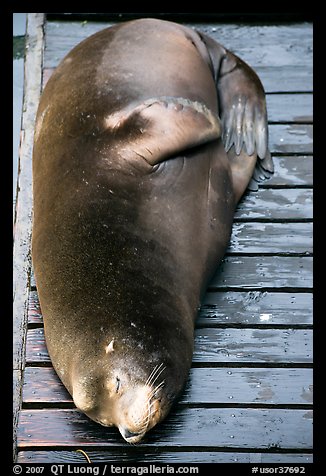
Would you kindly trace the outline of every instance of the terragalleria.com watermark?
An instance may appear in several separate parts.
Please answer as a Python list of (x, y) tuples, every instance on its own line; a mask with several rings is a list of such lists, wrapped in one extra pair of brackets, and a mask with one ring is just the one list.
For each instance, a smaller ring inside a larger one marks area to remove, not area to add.
[(77, 467), (73, 465), (55, 464), (57, 465), (51, 465), (50, 469), (52, 474), (56, 476), (63, 474), (91, 474), (95, 476), (113, 474), (120, 475), (136, 474), (137, 476), (141, 476), (145, 474), (199, 474), (199, 468), (195, 466), (178, 466), (178, 467), (167, 465), (162, 465), (160, 466), (153, 464), (146, 466), (119, 466), (111, 464), (107, 466), (107, 464), (102, 467), (94, 466), (79, 466)]

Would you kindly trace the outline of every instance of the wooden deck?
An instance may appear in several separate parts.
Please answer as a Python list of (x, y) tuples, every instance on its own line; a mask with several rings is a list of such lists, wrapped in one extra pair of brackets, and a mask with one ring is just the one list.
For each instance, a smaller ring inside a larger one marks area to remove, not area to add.
[[(17, 276), (24, 292), (15, 308), (14, 331), (16, 335), (14, 362), (16, 446), (17, 462), (85, 462), (84, 456), (75, 449), (84, 449), (93, 462), (161, 462), (165, 463), (222, 462), (312, 463), (312, 162), (312, 23), (269, 24), (215, 23), (186, 23), (206, 32), (247, 61), (259, 74), (266, 89), (270, 128), (270, 147), (275, 163), (275, 176), (255, 193), (246, 194), (236, 212), (231, 242), (226, 255), (207, 291), (197, 323), (194, 358), (187, 387), (176, 407), (165, 421), (149, 433), (144, 443), (133, 447), (125, 443), (116, 429), (101, 427), (79, 412), (53, 370), (45, 345), (42, 320), (35, 283), (33, 279), (28, 251), (30, 240), (30, 209), (30, 190), (24, 190), (24, 176), (21, 182), (17, 208), (16, 231), (21, 244), (25, 234), (27, 238), (17, 254)], [(89, 22), (58, 22), (48, 20), (45, 24), (45, 46), (43, 64), (43, 84), (66, 53), (82, 39), (105, 27), (109, 23)], [(25, 161), (31, 160), (31, 146), (26, 132), (21, 151)], [(30, 29), (41, 18), (30, 13)], [(27, 113), (34, 114), (33, 105), (27, 103)]]

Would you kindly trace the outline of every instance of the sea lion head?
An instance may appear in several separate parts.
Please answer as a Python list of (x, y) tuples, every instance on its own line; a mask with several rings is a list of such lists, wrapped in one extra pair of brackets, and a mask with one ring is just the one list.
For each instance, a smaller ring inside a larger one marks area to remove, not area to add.
[[(116, 426), (125, 440), (129, 443), (134, 444), (140, 442), (148, 431), (164, 419), (169, 412), (173, 403), (185, 384), (189, 362), (182, 372), (182, 365), (176, 365), (169, 356), (164, 355), (164, 348), (149, 357), (147, 350), (133, 347), (132, 351), (126, 346), (112, 339), (105, 347), (105, 355), (90, 366), (87, 361), (75, 367), (72, 393), (75, 405), (90, 418), (104, 426)], [(93, 370), (88, 373), (84, 371), (86, 367)]]

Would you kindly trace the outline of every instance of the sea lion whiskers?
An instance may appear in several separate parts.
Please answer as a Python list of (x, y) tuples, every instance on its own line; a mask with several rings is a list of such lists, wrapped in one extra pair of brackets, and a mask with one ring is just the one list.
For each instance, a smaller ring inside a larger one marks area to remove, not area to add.
[(164, 386), (165, 382), (165, 380), (162, 381), (154, 388), (153, 389), (150, 393), (148, 397), (149, 400), (151, 400), (157, 391), (163, 386)]
[(146, 413), (142, 420), (137, 421), (137, 426), (139, 425), (140, 428), (139, 433), (141, 434), (145, 434), (147, 430), (151, 420), (151, 418), (153, 415), (153, 408), (155, 403), (156, 402), (152, 400), (156, 392), (161, 388), (163, 388), (164, 384), (165, 384), (165, 380), (163, 380), (152, 390), (148, 396), (146, 401), (145, 406), (147, 409)]
[(166, 368), (167, 367), (162, 365), (164, 364), (162, 362), (161, 364), (156, 366), (151, 373), (147, 380), (145, 384), (145, 386), (154, 386), (155, 383), (158, 379), (162, 373)]
[(164, 386), (166, 380), (162, 380), (157, 386), (153, 388), (147, 396), (144, 406), (145, 407), (147, 407), (146, 415), (141, 418), (137, 418), (137, 420), (135, 420), (135, 424), (141, 428), (139, 432), (140, 433), (145, 432), (149, 424), (151, 416), (152, 416), (152, 409), (154, 405), (153, 397), (158, 390)]
[(154, 367), (154, 368), (147, 379), (145, 383), (145, 385), (150, 385), (151, 380), (153, 379), (155, 374), (158, 370), (163, 364), (162, 362), (161, 364)]

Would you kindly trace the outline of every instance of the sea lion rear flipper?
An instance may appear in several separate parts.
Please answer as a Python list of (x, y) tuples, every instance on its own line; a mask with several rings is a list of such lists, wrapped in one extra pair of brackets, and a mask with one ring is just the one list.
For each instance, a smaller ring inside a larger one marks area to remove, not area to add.
[[(112, 132), (118, 142), (120, 138), (123, 145), (120, 149), (121, 155), (128, 160), (133, 160), (136, 156), (140, 156), (152, 167), (165, 159), (172, 157), (185, 150), (219, 138), (221, 134), (221, 126), (219, 118), (202, 103), (182, 98), (164, 96), (150, 99), (126, 109), (121, 110), (109, 116), (106, 120), (105, 126)], [(127, 143), (124, 139), (129, 134)], [(129, 135), (132, 129), (133, 134)]]
[(268, 147), (268, 124), (264, 89), (257, 75), (246, 63), (204, 34), (199, 33), (202, 40), (206, 45), (218, 94), (219, 108), (222, 124), (222, 137), (231, 165), (232, 175), (236, 197), (239, 199), (249, 184), (250, 189), (257, 190), (259, 182), (268, 178), (273, 174), (273, 162)]

